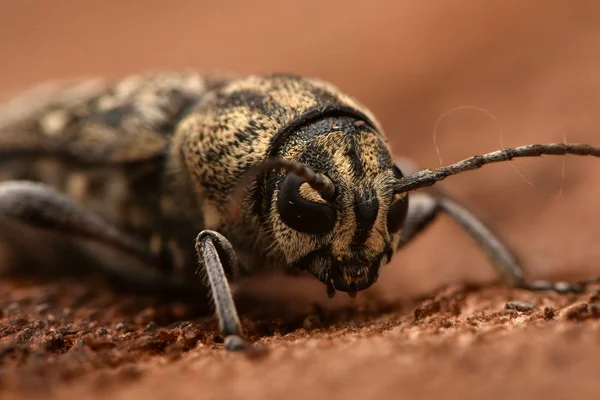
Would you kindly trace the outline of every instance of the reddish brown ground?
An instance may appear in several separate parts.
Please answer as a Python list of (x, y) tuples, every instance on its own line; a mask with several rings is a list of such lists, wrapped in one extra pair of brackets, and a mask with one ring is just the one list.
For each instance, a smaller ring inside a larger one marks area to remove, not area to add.
[[(247, 290), (261, 293), (262, 302), (243, 297), (240, 302), (249, 336), (271, 350), (264, 358), (250, 359), (221, 351), (213, 319), (201, 316), (188, 305), (130, 294), (116, 293), (96, 279), (39, 283), (3, 278), (0, 288), (0, 396), (24, 397), (52, 392), (56, 398), (93, 397), (130, 398), (369, 398), (597, 398), (600, 347), (598, 286), (577, 297), (527, 293), (498, 286), (481, 290), (437, 289), (448, 282), (490, 282), (494, 271), (458, 229), (445, 218), (389, 265), (377, 286), (352, 302), (342, 297), (328, 303), (320, 285), (294, 280), (248, 283)], [(439, 115), (458, 106), (478, 106), (493, 114), (501, 127), (504, 146), (564, 140), (600, 144), (600, 20), (600, 5), (592, 1), (486, 1), (436, 2), (436, 7), (413, 1), (323, 2), (213, 2), (203, 5), (198, 2), (121, 1), (119, 7), (38, 1), (6, 2), (0, 14), (0, 89), (10, 91), (53, 78), (98, 75), (114, 77), (149, 69), (203, 68), (243, 72), (286, 70), (328, 79), (366, 103), (382, 120), (396, 153), (412, 157), (428, 168), (439, 164), (431, 136)], [(563, 175), (562, 157), (515, 162), (513, 166), (533, 184), (529, 186), (507, 163), (450, 179), (443, 185), (485, 217), (522, 255), (530, 276), (572, 279), (600, 273), (599, 160), (567, 158)], [(438, 128), (438, 143), (444, 163), (500, 147), (499, 126), (484, 113), (465, 107), (442, 120)], [(504, 311), (509, 299), (534, 303), (533, 311)]]

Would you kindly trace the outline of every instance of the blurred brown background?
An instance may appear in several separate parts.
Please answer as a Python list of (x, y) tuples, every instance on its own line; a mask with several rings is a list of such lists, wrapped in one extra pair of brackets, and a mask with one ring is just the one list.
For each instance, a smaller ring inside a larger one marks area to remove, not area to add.
[[(145, 1), (123, 0), (119, 2), (4, 0), (0, 6), (0, 90), (9, 93), (46, 80), (90, 76), (116, 77), (148, 70), (208, 69), (242, 73), (269, 71), (286, 71), (326, 78), (370, 107), (381, 120), (397, 154), (414, 158), (424, 167), (436, 167), (439, 163), (432, 140), (433, 129), (440, 114), (459, 106), (479, 106), (494, 115), (500, 125), (505, 146), (565, 140), (600, 145), (598, 107), (600, 103), (600, 4), (594, 1), (461, 0), (456, 2), (392, 0), (326, 2), (307, 0), (302, 2), (256, 1)], [(532, 275), (543, 277), (600, 272), (600, 216), (598, 212), (600, 160), (566, 159), (564, 181), (562, 177), (563, 157), (514, 162), (514, 166), (532, 183), (532, 187), (507, 163), (446, 180), (443, 185), (490, 221), (519, 252)], [(466, 278), (484, 280), (493, 278), (493, 270), (460, 231), (445, 218), (389, 265), (379, 287), (398, 295), (430, 289), (444, 282)], [(444, 163), (500, 148), (499, 125), (483, 112), (466, 107), (439, 121), (438, 142)]]

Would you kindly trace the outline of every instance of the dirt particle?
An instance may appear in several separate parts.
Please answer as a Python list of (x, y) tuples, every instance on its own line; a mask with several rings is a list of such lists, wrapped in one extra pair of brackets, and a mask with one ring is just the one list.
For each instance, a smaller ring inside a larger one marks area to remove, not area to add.
[(62, 334), (55, 334), (47, 337), (42, 341), (42, 345), (44, 349), (50, 352), (62, 353), (68, 349), (68, 345), (64, 338)]
[(106, 336), (110, 333), (109, 332), (106, 328), (100, 328), (96, 330), (94, 334), (95, 336), (102, 337)]
[(36, 305), (35, 312), (38, 314), (42, 315), (46, 313), (50, 310), (51, 307), (49, 303), (42, 303), (37, 306)]
[(527, 312), (531, 311), (535, 309), (535, 305), (534, 304), (529, 302), (513, 301), (508, 301), (505, 305), (505, 309), (508, 310), (515, 310), (521, 312)]
[(583, 320), (589, 317), (589, 307), (588, 303), (580, 303), (572, 306), (565, 310), (565, 315), (566, 319), (571, 320)]
[(166, 345), (160, 338), (155, 335), (147, 335), (149, 336), (144, 336), (139, 339), (134, 347), (137, 349), (159, 353), (163, 351)]
[(63, 335), (70, 335), (75, 334), (80, 331), (79, 330), (78, 328), (74, 327), (74, 325), (70, 323), (67, 324), (62, 326), (58, 328), (58, 332)]
[(549, 306), (546, 306), (544, 309), (544, 319), (549, 320), (555, 319), (554, 318), (556, 314), (556, 310), (553, 307)]
[(448, 319), (444, 319), (440, 321), (440, 325), (444, 328), (450, 328), (454, 326), (454, 324), (452, 320)]
[(322, 326), (322, 322), (319, 317), (318, 315), (313, 314), (305, 317), (302, 323), (302, 327), (307, 330), (310, 330), (318, 328)]
[(156, 330), (157, 329), (157, 325), (156, 322), (152, 321), (151, 321), (143, 328), (144, 333), (152, 332)]
[(28, 341), (33, 335), (33, 330), (30, 328), (25, 328), (15, 336), (15, 341), (18, 343), (24, 343)]
[(42, 329), (46, 327), (46, 323), (44, 321), (40, 320), (35, 320), (31, 325), (32, 329), (36, 329), (37, 330)]
[(124, 322), (120, 322), (115, 325), (115, 330), (121, 332), (127, 332), (131, 331), (130, 325)]
[(425, 302), (415, 309), (414, 314), (414, 319), (417, 321), (432, 315), (440, 311), (440, 304), (437, 300), (433, 302)]
[(190, 326), (185, 327), (182, 331), (178, 341), (181, 341), (184, 347), (184, 350), (188, 350), (195, 347), (198, 341), (204, 337), (203, 332), (194, 326), (190, 325)]

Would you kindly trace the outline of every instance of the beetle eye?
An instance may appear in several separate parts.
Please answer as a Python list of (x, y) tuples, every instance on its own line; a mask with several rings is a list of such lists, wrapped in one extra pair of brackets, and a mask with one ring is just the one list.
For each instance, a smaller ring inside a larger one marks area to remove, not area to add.
[[(406, 218), (408, 211), (409, 198), (407, 194), (400, 195), (394, 195), (392, 202), (388, 210), (387, 219), (387, 226), (388, 232), (393, 233), (398, 232), (402, 227)], [(394, 175), (396, 179), (401, 179), (403, 175), (399, 168), (394, 165), (393, 168)]]
[(311, 201), (301, 196), (300, 189), (305, 180), (293, 173), (288, 173), (284, 180), (278, 196), (277, 205), (281, 220), (289, 227), (299, 232), (311, 234), (321, 234), (332, 230), (336, 221), (336, 210), (330, 203)]

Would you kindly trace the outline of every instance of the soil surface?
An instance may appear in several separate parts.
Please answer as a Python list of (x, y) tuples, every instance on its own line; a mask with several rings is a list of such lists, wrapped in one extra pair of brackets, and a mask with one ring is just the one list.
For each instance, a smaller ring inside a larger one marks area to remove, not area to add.
[(1, 331), (2, 388), (16, 395), (29, 396), (52, 393), (58, 398), (81, 396), (85, 398), (230, 398), (303, 398), (307, 396), (372, 398), (401, 396), (411, 398), (569, 398), (575, 387), (579, 396), (586, 394), (593, 398), (597, 392), (597, 361), (600, 354), (600, 286), (594, 285), (583, 295), (538, 294), (498, 287), (474, 290), (453, 285), (412, 303), (386, 304), (373, 300), (333, 310), (318, 308), (306, 314), (268, 315), (264, 306), (243, 314), (247, 337), (255, 342), (255, 349), (247, 354), (225, 353), (213, 319), (196, 315), (186, 303), (164, 301), (136, 296), (118, 295), (98, 286), (68, 280), (31, 289), (16, 286), (0, 300), (4, 311)]
[[(0, 397), (7, 398), (213, 398), (280, 399), (307, 398), (375, 398), (538, 399), (597, 398), (600, 391), (597, 374), (600, 357), (600, 286), (592, 283), (583, 294), (531, 293), (494, 284), (494, 270), (467, 237), (445, 217), (389, 264), (377, 284), (352, 300), (340, 294), (330, 302), (321, 285), (309, 279), (276, 277), (240, 283), (238, 301), (247, 336), (264, 350), (245, 355), (224, 352), (214, 318), (203, 313), (204, 300), (176, 300), (119, 290), (97, 275), (53, 279), (2, 277), (0, 284)], [(4, 3), (0, 16), (0, 90), (9, 94), (42, 81), (85, 76), (115, 77), (150, 70), (208, 69), (236, 72), (289, 71), (328, 79), (366, 104), (380, 119), (397, 155), (409, 156), (428, 169), (443, 164), (506, 146), (563, 141), (600, 144), (600, 5), (596, 2), (473, 0), (443, 3), (379, 0), (333, 4), (311, 0), (295, 4), (265, 0), (253, 2), (197, 2), (121, 1), (118, 6), (30, 1)], [(520, 255), (530, 278), (576, 280), (600, 274), (599, 159), (548, 157), (496, 165), (448, 179), (442, 186), (485, 218)], [(10, 248), (0, 241), (0, 267), (10, 263)], [(460, 282), (480, 284), (476, 287), (460, 286)]]

